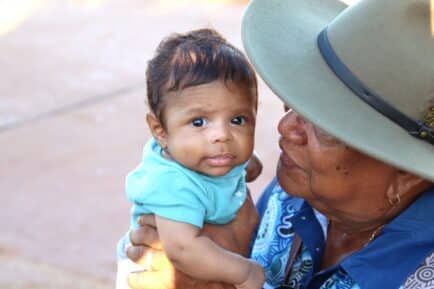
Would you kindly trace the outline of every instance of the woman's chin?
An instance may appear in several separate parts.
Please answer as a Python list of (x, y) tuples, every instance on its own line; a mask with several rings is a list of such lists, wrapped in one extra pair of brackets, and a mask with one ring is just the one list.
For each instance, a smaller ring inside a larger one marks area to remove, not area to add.
[(280, 185), (286, 193), (292, 196), (303, 197), (303, 192), (307, 192), (309, 187), (308, 183), (308, 179), (306, 174), (300, 170), (292, 169), (289, 170), (279, 162), (277, 166), (276, 172), (276, 176)]

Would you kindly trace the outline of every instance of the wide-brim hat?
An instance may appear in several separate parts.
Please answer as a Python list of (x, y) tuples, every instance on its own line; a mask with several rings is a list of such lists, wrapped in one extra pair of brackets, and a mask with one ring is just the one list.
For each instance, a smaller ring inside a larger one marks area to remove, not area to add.
[(434, 7), (430, 7), (430, 0), (362, 0), (348, 7), (339, 0), (252, 0), (243, 17), (242, 34), (244, 47), (251, 61), (259, 74), (273, 91), (287, 104), (307, 119), (351, 146), (387, 163), (425, 178), (434, 182), (434, 147), (433, 143), (434, 110)]

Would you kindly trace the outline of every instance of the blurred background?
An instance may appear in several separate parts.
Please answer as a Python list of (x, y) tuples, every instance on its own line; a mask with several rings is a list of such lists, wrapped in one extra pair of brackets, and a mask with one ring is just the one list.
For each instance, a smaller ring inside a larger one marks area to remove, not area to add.
[[(142, 146), (150, 136), (143, 120), (146, 112), (144, 77), (145, 65), (160, 40), (168, 34), (203, 27), (214, 27), (237, 46), (242, 48), (240, 34), (241, 17), (248, 1), (237, 0), (160, 0), (0, 0), (0, 288), (113, 288), (115, 272), (115, 244), (128, 227), (129, 207), (124, 194), (124, 176), (140, 161)], [(278, 153), (276, 124), (283, 111), (281, 103), (261, 82), (256, 143), (256, 150), (265, 164), (262, 176), (250, 186), (255, 199), (273, 175)]]

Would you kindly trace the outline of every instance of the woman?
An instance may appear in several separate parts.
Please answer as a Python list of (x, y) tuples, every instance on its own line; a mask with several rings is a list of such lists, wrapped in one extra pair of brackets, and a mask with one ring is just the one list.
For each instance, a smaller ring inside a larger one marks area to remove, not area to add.
[[(261, 217), (250, 255), (264, 267), (267, 279), (264, 288), (409, 288), (434, 288), (434, 227), (431, 223), (434, 218), (434, 119), (434, 31), (429, 0), (363, 0), (348, 8), (336, 0), (292, 0), (253, 0), (243, 19), (243, 41), (248, 54), (259, 73), (273, 90), (287, 105), (287, 112), (279, 123), (281, 156), (277, 169), (277, 177), (264, 192), (257, 205)], [(132, 275), (131, 284), (136, 288), (172, 288), (173, 282), (180, 288), (225, 288), (223, 284), (186, 283), (184, 279), (170, 279), (169, 275), (155, 262), (155, 271)], [(208, 227), (213, 232), (203, 232), (212, 238), (224, 239), (226, 246), (241, 250), (246, 243), (225, 239), (225, 232), (234, 233), (245, 238), (252, 226), (238, 234), (236, 226), (254, 214), (247, 203), (244, 212), (231, 224), (220, 228)], [(137, 261), (145, 250), (142, 244), (152, 245), (159, 238), (151, 228), (152, 220), (149, 216), (142, 219), (143, 227), (132, 234), (133, 247), (128, 251), (131, 258)], [(156, 279), (159, 283), (151, 284), (150, 279)]]

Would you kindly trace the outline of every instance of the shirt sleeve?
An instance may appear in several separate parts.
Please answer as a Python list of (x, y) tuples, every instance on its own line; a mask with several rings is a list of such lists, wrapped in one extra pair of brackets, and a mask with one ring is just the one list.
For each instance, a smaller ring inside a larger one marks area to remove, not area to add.
[(128, 199), (143, 211), (151, 212), (161, 217), (180, 222), (188, 223), (197, 227), (202, 228), (204, 222), (206, 207), (204, 202), (205, 194), (195, 182), (178, 171), (165, 172), (164, 177), (149, 180), (148, 178), (141, 178), (135, 179), (133, 177), (128, 181), (127, 190)]

